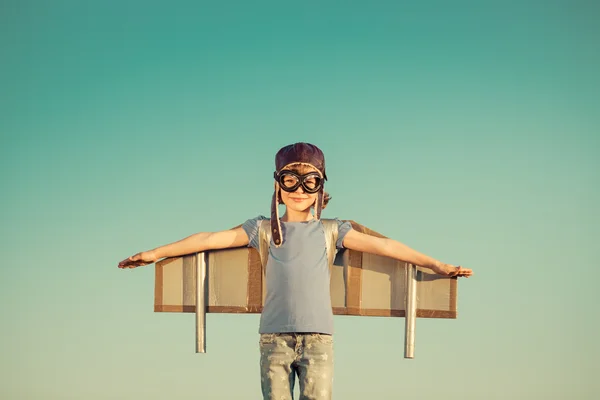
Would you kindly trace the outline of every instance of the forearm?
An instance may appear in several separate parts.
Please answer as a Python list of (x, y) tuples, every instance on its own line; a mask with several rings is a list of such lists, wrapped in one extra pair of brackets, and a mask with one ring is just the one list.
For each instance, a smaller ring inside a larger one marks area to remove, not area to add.
[(187, 237), (178, 241), (150, 250), (153, 253), (156, 260), (169, 257), (173, 257), (200, 252), (207, 249), (208, 240), (210, 237), (211, 233), (207, 232), (200, 232)]
[(393, 258), (409, 263), (431, 269), (435, 272), (445, 274), (446, 272), (445, 264), (427, 255), (421, 253), (411, 248), (400, 242), (390, 239), (385, 239), (385, 252), (387, 256)]

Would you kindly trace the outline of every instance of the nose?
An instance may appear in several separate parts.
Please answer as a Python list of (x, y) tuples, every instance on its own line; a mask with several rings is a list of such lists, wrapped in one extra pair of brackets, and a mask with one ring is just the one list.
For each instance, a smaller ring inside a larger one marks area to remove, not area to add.
[(295, 191), (294, 193), (304, 194), (304, 189), (302, 185), (300, 185)]

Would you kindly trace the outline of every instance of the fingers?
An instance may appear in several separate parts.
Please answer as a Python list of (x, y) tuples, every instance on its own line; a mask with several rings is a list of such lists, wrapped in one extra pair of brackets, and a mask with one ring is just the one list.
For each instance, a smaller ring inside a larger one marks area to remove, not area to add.
[(134, 255), (127, 258), (118, 263), (118, 268), (123, 269), (131, 269), (145, 264), (145, 262), (141, 260), (141, 253), (138, 253)]
[(473, 273), (471, 269), (467, 269), (460, 266), (458, 266), (456, 271), (455, 276), (461, 277), (465, 277), (467, 278), (473, 275)]
[(455, 269), (448, 275), (451, 277), (465, 277), (467, 278), (473, 275), (473, 271), (471, 269), (467, 269), (460, 266), (456, 267), (454, 267)]
[(118, 268), (123, 269), (131, 268), (135, 268), (137, 266), (133, 264), (132, 263), (130, 260), (123, 260), (118, 264)]

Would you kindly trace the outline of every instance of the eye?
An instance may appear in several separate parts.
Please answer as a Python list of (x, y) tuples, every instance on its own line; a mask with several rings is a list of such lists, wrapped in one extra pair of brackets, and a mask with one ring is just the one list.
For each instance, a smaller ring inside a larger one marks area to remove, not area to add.
[(317, 185), (317, 179), (313, 177), (306, 179), (304, 182), (307, 187), (311, 189), (314, 189)]
[(298, 181), (298, 179), (292, 175), (284, 175), (281, 181), (284, 186), (287, 187), (293, 187)]

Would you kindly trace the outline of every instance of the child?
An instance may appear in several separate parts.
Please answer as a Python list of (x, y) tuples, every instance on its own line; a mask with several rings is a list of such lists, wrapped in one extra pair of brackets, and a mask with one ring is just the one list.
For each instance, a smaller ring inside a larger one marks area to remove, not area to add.
[[(270, 226), (271, 240), (266, 268), (266, 298), (260, 321), (259, 334), (261, 385), (264, 399), (292, 399), (296, 375), (299, 381), (301, 399), (331, 399), (333, 375), (333, 316), (329, 288), (329, 263), (326, 250), (325, 230), (319, 216), (331, 197), (324, 191), (324, 181), (327, 180), (324, 155), (318, 147), (307, 143), (297, 143), (281, 148), (275, 158), (275, 190), (272, 197)], [(246, 221), (240, 228), (212, 233), (198, 233), (180, 241), (132, 256), (119, 263), (119, 268), (132, 268), (153, 263), (162, 258), (178, 256), (213, 249), (248, 246), (259, 248), (259, 226), (266, 217), (260, 216)], [(336, 249), (347, 248), (394, 258), (428, 268), (441, 275), (470, 277), (473, 271), (439, 262), (391, 239), (378, 238), (352, 230), (350, 223), (336, 220), (338, 230)], [(286, 208), (284, 215), (279, 217), (278, 206), (282, 201)]]

